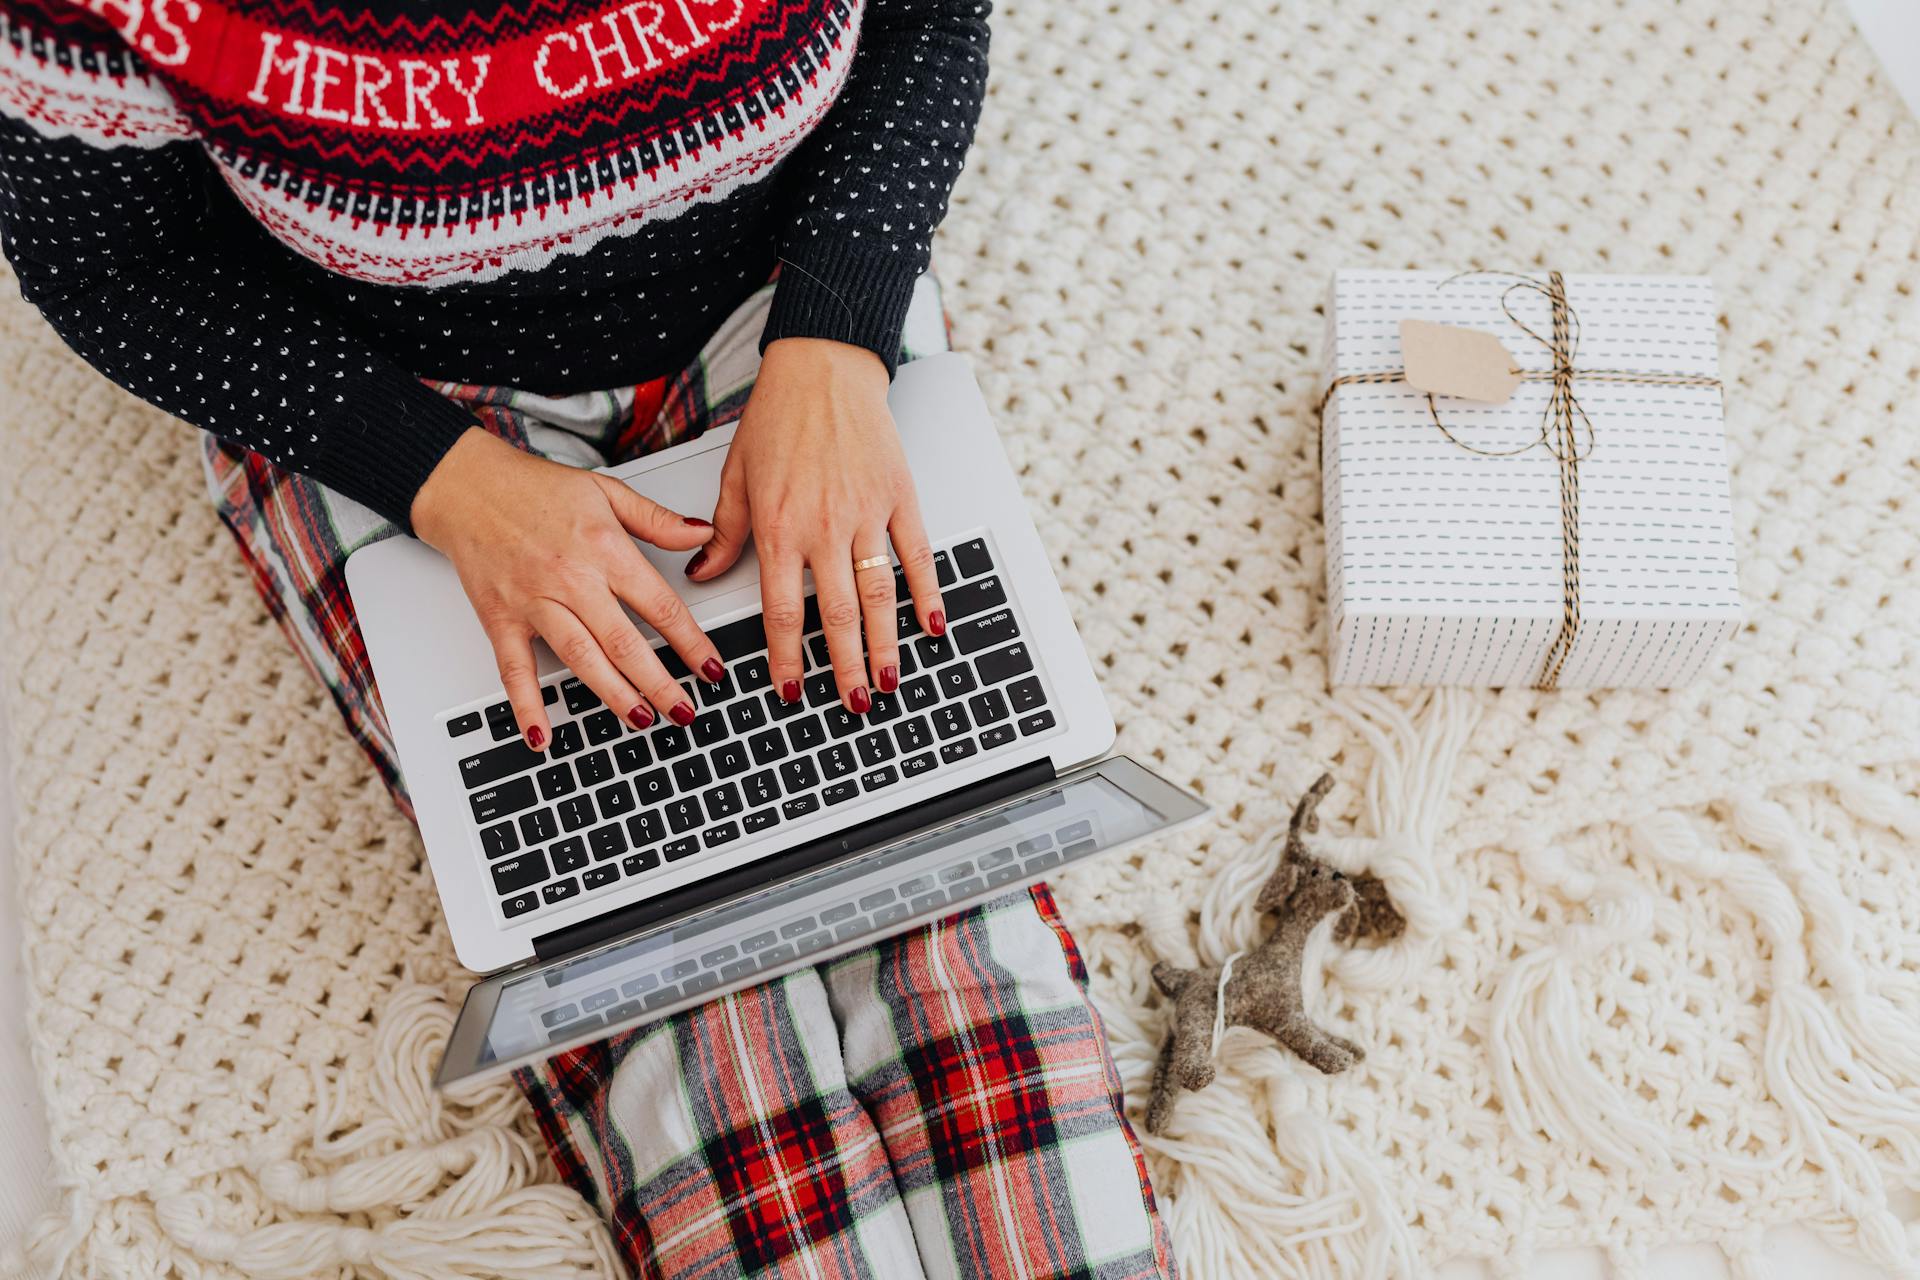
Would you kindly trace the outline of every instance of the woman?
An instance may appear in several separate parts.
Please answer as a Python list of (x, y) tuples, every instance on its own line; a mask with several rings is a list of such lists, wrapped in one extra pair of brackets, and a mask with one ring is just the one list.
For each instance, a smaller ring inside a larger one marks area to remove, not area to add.
[[(549, 736), (531, 649), (537, 636), (637, 728), (693, 710), (620, 605), (631, 606), (709, 681), (724, 676), (713, 646), (631, 538), (686, 552), (696, 582), (721, 574), (756, 541), (775, 688), (799, 696), (803, 568), (813, 573), (840, 698), (856, 715), (899, 680), (891, 575), (853, 572), (856, 560), (896, 552), (923, 628), (943, 632), (938, 586), (885, 395), (913, 311), (906, 355), (944, 343), (926, 257), (981, 106), (988, 34), (981, 0), (649, 0), (449, 6), (388, 0), (341, 8), (278, 0), (0, 0), (0, 229), (26, 298), (103, 375), (204, 430), (212, 493), (267, 601), (404, 807), (406, 800), (341, 575), (346, 555), (373, 539), (412, 532), (449, 556), (492, 642), (521, 734), (538, 751)], [(1173, 1264), (1073, 944), (1042, 888), (551, 1062), (521, 1077), (563, 1175), (605, 1214), (636, 1273), (651, 1276), (1164, 1276)], [(713, 519), (661, 509), (589, 470), (669, 443), (740, 415)]]

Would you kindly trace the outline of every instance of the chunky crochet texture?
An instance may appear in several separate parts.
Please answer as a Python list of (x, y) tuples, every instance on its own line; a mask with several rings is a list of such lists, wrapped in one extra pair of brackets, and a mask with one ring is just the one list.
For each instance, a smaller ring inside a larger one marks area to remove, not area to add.
[[(963, 348), (974, 354), (1132, 752), (1209, 796), (1220, 818), (1205, 831), (1062, 882), (1135, 1105), (1142, 1101), (1168, 1015), (1150, 967), (1217, 964), (1261, 935), (1253, 902), (1294, 799), (1325, 768), (1338, 776), (1313, 851), (1342, 870), (1378, 873), (1409, 926), (1379, 950), (1309, 949), (1307, 1009), (1368, 1056), (1325, 1079), (1261, 1036), (1227, 1033), (1216, 1079), (1146, 1144), (1189, 1275), (1204, 1280), (1408, 1274), (1465, 1253), (1522, 1273), (1533, 1248), (1602, 1241), (1625, 1276), (1652, 1241), (1716, 1240), (1755, 1278), (1761, 1229), (1796, 1218), (1902, 1276), (1920, 1269), (1887, 1191), (1920, 1181), (1920, 742), (1920, 526), (1912, 404), (1920, 389), (1920, 136), (1835, 3), (1486, 0), (1414, 10), (1393, 4), (1015, 4), (1002, 9), (988, 117), (938, 254)], [(262, 612), (201, 498), (192, 445), (180, 429), (84, 372), (22, 306), (4, 309), (6, 663), (23, 807), (20, 841), (36, 1044), (70, 1215), (38, 1242), (72, 1274), (321, 1275), (610, 1274), (611, 1256), (535, 1157), (509, 1092), (438, 1102), (423, 1081), (461, 985), (415, 842)], [(1324, 285), (1335, 265), (1709, 271), (1718, 287), (1747, 628), (1703, 682), (1679, 692), (1327, 694), (1313, 401)]]

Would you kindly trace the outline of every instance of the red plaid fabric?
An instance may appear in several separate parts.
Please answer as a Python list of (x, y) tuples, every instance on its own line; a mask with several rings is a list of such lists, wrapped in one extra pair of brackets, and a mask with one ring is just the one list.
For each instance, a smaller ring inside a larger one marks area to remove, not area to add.
[[(938, 924), (519, 1072), (560, 1175), (603, 1213), (635, 1275), (650, 1280), (999, 1280), (1144, 1280), (1175, 1275), (1174, 1262), (1078, 953), (1046, 888), (1006, 896)], [(254, 454), (207, 439), (208, 487), (275, 619), (322, 683), (403, 809), (411, 813), (343, 574), (349, 554), (399, 531), (364, 507)], [(617, 464), (737, 417), (753, 384), (770, 286), (727, 321), (686, 371), (647, 385), (553, 399), (497, 387), (434, 384), (496, 436), (573, 465)], [(929, 278), (909, 320), (903, 358), (947, 347), (945, 323)]]

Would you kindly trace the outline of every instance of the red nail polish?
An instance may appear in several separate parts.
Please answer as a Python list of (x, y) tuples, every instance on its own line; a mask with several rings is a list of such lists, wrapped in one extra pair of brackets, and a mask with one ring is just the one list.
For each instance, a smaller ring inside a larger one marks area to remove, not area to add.
[(636, 730), (645, 730), (654, 723), (655, 716), (651, 708), (644, 704), (637, 704), (627, 713), (627, 719)]
[(801, 685), (799, 681), (790, 679), (784, 682), (781, 688), (781, 700), (787, 703), (793, 703), (798, 701), (801, 695)]
[(688, 561), (684, 569), (685, 574), (690, 578), (694, 577), (704, 566), (707, 558), (706, 551), (703, 547)]
[(529, 747), (535, 751), (543, 750), (546, 739), (545, 731), (540, 726), (533, 726), (528, 728), (525, 735)]
[(688, 525), (701, 528), (709, 528), (713, 527), (710, 521), (701, 518), (690, 516), (683, 516), (683, 522)]
[(689, 702), (679, 702), (669, 712), (669, 717), (676, 725), (685, 726), (691, 724), (695, 717), (695, 710)]
[(880, 690), (885, 693), (892, 693), (898, 688), (898, 671), (896, 666), (887, 666), (880, 669), (878, 681)]
[(725, 676), (725, 668), (717, 658), (708, 658), (701, 667), (701, 674), (708, 683), (717, 683)]
[(946, 631), (946, 616), (943, 611), (935, 611), (929, 615), (929, 631), (935, 637), (945, 636)]
[(851, 691), (847, 698), (849, 708), (856, 714), (865, 714), (871, 709), (871, 700), (867, 687), (861, 686)]

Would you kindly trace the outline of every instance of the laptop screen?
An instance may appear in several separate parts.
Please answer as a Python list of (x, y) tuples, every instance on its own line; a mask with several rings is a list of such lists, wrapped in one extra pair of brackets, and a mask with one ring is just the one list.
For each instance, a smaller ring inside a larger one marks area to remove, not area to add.
[(438, 1084), (487, 1075), (647, 1023), (737, 989), (825, 960), (1056, 874), (1064, 866), (1191, 821), (1206, 812), (1201, 803), (1127, 759), (1116, 757), (956, 821), (885, 844), (677, 921), (665, 923), (578, 955), (509, 971), (479, 983), (469, 995), (439, 1073)]

